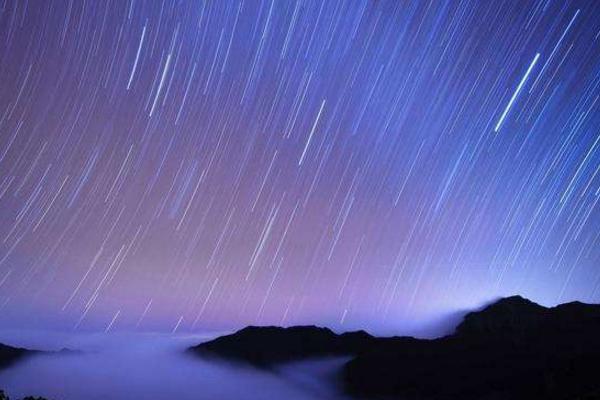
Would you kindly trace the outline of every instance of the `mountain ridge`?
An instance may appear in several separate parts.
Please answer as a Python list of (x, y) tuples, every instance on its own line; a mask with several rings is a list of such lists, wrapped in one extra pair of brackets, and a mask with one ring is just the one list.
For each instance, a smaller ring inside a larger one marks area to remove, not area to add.
[(276, 327), (250, 327), (190, 348), (193, 353), (243, 362), (262, 368), (270, 368), (279, 363), (307, 358), (340, 355), (352, 356), (339, 373), (348, 394), (363, 397), (417, 399), (455, 399), (468, 400), (491, 399), (524, 400), (539, 398), (562, 400), (587, 399), (600, 399), (600, 383), (596, 371), (600, 363), (600, 305), (574, 302), (545, 307), (520, 296), (511, 296), (494, 302), (477, 311), (468, 312), (452, 334), (434, 339), (420, 339), (409, 337), (377, 338), (363, 331), (335, 334), (330, 329), (312, 326), (282, 328)]
[(18, 347), (14, 347), (0, 343), (0, 369), (6, 368), (12, 365), (26, 356), (32, 354), (36, 353), (36, 351), (30, 350), (23, 348)]

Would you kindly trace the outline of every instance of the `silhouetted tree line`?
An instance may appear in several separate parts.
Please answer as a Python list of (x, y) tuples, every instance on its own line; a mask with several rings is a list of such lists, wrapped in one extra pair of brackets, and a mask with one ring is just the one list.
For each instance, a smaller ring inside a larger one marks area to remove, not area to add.
[[(46, 398), (40, 397), (29, 396), (22, 398), (22, 400), (47, 400)], [(0, 390), (0, 400), (10, 400), (9, 396), (2, 390)]]

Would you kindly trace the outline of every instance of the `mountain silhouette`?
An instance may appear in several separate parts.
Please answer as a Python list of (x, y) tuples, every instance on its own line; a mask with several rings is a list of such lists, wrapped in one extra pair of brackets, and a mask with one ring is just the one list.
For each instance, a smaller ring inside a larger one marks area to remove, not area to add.
[(21, 348), (12, 347), (4, 344), (0, 344), (0, 369), (8, 367), (17, 361), (23, 358), (28, 355), (35, 353), (35, 351), (33, 351)]
[(352, 355), (352, 359), (343, 366), (341, 378), (348, 393), (363, 398), (432, 399), (497, 399), (516, 400), (549, 399), (553, 400), (600, 399), (600, 306), (575, 302), (547, 308), (519, 296), (501, 299), (478, 311), (467, 313), (452, 335), (430, 340), (407, 337), (376, 338), (362, 331), (338, 335), (328, 329), (311, 326), (285, 328), (269, 327), (250, 327), (191, 348), (194, 353), (222, 357), (266, 368), (282, 362), (331, 355)]
[(233, 334), (220, 337), (189, 349), (192, 352), (206, 356), (214, 355), (248, 363), (261, 368), (266, 368), (278, 363), (313, 357), (355, 354), (364, 349), (374, 344), (378, 339), (363, 331), (351, 332), (339, 335), (327, 328), (312, 326), (299, 326), (284, 328), (271, 326), (267, 327), (248, 326)]

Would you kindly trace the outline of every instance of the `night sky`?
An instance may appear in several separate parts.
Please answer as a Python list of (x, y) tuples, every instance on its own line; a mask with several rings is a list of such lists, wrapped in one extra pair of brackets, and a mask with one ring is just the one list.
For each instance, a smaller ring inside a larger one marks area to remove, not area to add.
[(573, 300), (600, 302), (600, 1), (357, 1), (249, 0), (205, 1), (79, 0), (44, 1), (0, 0), (0, 322), (3, 326), (108, 331), (136, 330), (184, 333), (238, 328), (248, 324), (322, 324), (339, 330), (358, 329), (398, 333), (416, 331), (452, 314), (515, 292), (546, 305)]

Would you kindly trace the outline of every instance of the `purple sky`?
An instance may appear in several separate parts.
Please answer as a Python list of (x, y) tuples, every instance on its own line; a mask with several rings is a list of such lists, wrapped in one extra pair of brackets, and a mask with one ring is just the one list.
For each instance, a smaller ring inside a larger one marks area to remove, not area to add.
[(600, 142), (600, 3), (595, 1), (272, 1), (56, 1), (30, 2), (9, 0), (0, 4), (0, 322), (5, 326), (87, 330), (194, 331), (237, 328), (246, 325), (315, 323), (342, 330), (362, 328), (381, 333), (420, 333), (461, 311), (514, 292), (547, 305), (574, 299), (600, 301)]

